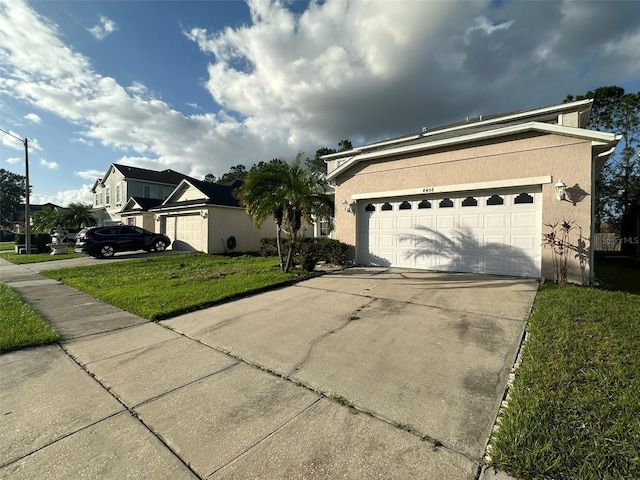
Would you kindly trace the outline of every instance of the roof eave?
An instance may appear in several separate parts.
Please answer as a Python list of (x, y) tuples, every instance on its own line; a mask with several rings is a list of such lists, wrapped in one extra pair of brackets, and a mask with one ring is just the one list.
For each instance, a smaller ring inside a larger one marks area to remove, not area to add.
[(576, 137), (606, 144), (617, 143), (615, 134), (538, 122), (528, 122), (522, 124), (456, 137), (430, 142), (421, 143), (407, 146), (393, 148), (357, 155), (327, 175), (327, 180), (331, 181), (361, 161), (423, 151), (453, 145), (467, 143), (496, 138), (532, 131), (539, 131), (545, 133)]

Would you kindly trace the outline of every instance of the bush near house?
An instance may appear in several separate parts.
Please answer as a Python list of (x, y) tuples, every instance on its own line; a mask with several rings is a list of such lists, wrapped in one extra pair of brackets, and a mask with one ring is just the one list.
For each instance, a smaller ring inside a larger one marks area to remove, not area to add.
[[(47, 244), (51, 243), (51, 235), (43, 233), (38, 234), (31, 234), (31, 247), (37, 247), (37, 253), (49, 253), (50, 249)], [(25, 245), (26, 238), (25, 234), (17, 234), (15, 238), (15, 245)]]
[[(305, 238), (299, 239), (293, 253), (293, 257), (298, 265), (305, 271), (313, 271), (318, 262), (325, 262), (332, 265), (345, 266), (349, 264), (349, 245), (336, 240), (324, 237), (326, 238)], [(278, 255), (276, 238), (263, 238), (260, 242), (260, 255), (265, 257)], [(285, 239), (281, 241), (281, 250), (287, 250), (289, 245), (289, 240)]]

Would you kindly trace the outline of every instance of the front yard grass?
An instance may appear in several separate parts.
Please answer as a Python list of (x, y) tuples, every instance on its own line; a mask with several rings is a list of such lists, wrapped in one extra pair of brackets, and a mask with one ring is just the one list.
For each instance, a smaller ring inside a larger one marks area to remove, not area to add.
[(15, 247), (15, 243), (13, 242), (0, 242), (0, 251), (14, 251)]
[(633, 293), (640, 294), (640, 259), (627, 257), (615, 252), (596, 252), (595, 257), (595, 274), (598, 279), (605, 282), (616, 289)]
[(73, 248), (68, 248), (67, 253), (58, 255), (51, 255), (50, 253), (32, 254), (26, 254), (8, 253), (2, 254), (2, 258), (14, 264), (26, 264), (53, 261), (74, 258), (85, 257), (85, 254), (77, 253), (73, 253)]
[(4, 352), (32, 346), (41, 345), (57, 341), (59, 337), (58, 332), (43, 320), (33, 308), (24, 302), (18, 294), (6, 284), (0, 283), (0, 352)]
[(149, 320), (159, 320), (267, 289), (274, 286), (287, 284), (309, 277), (305, 272), (297, 271), (286, 274), (280, 270), (277, 258), (269, 257), (240, 256), (234, 257), (195, 253), (180, 255), (162, 256), (144, 259), (90, 266), (41, 271), (41, 274), (89, 294), (105, 302)]
[(490, 455), (493, 466), (523, 479), (623, 479), (640, 478), (640, 339), (640, 296), (622, 292), (605, 291), (587, 287), (544, 285), (538, 293), (530, 320), (528, 338), (510, 395), (509, 402), (500, 417), (498, 430), (491, 441)]

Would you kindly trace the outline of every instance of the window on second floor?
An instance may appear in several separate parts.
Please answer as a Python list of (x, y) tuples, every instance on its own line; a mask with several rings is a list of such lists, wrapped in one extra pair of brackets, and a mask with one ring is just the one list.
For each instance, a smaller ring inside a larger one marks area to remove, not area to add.
[(143, 197), (146, 198), (158, 198), (158, 186), (144, 185), (143, 190)]
[(110, 205), (111, 197), (111, 193), (110, 191), (111, 187), (106, 187), (105, 192), (105, 205), (109, 206)]
[(122, 188), (120, 184), (119, 183), (116, 187), (116, 202), (117, 204), (121, 203), (122, 199), (121, 198), (121, 194)]

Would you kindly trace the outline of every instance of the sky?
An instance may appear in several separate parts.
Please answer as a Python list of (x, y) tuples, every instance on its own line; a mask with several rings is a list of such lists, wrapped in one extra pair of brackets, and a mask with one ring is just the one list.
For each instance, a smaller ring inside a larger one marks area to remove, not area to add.
[[(629, 92), (640, 92), (640, 1), (527, 1), (327, 0), (322, 2), (257, 0), (201, 1), (44, 1), (0, 0), (0, 128), (28, 141), (31, 203), (92, 203), (91, 188), (113, 162), (157, 170), (172, 169), (201, 179), (210, 172), (219, 177), (236, 164), (250, 165), (275, 158), (292, 159), (299, 151), (312, 158), (321, 147), (336, 148), (339, 140), (348, 139), (356, 146), (476, 117), (558, 104), (569, 94), (579, 95), (603, 85), (617, 85)], [(0, 131), (0, 168), (25, 175), (24, 144)]]

